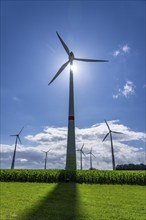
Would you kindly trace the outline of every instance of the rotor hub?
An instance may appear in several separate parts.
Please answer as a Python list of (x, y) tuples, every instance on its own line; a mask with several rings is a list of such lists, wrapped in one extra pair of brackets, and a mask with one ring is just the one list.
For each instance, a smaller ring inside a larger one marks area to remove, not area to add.
[(70, 52), (69, 57), (70, 62), (74, 60), (74, 56), (73, 52)]

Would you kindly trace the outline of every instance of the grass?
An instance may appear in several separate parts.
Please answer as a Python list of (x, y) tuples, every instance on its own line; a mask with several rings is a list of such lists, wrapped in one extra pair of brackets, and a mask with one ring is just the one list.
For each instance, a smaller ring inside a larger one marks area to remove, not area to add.
[(17, 219), (18, 220), (142, 220), (146, 219), (146, 210), (143, 209), (146, 205), (146, 190), (145, 186), (129, 185), (106, 185), (92, 184), (94, 185), (87, 184), (65, 183), (54, 183), (50, 184), (46, 183), (32, 183), (4, 182), (0, 182), (1, 190), (1, 214), (0, 219), (3, 220)]

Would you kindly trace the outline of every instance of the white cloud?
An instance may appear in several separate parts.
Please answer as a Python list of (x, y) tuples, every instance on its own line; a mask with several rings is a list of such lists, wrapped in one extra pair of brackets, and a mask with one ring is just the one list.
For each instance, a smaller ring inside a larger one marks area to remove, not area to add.
[(113, 56), (117, 57), (117, 56), (126, 54), (126, 53), (130, 52), (130, 46), (129, 48), (128, 44), (126, 44), (124, 45), (118, 49), (113, 52)]
[(115, 94), (113, 94), (113, 98), (116, 99), (120, 97), (125, 97), (126, 98), (130, 96), (135, 94), (135, 87), (136, 87), (132, 81), (127, 80), (125, 84), (122, 89), (118, 89), (118, 92)]
[(43, 143), (54, 142), (66, 140), (67, 136), (66, 132), (66, 128), (58, 128), (56, 131), (56, 128), (52, 127), (46, 127), (45, 129), (44, 127), (44, 132), (42, 133), (40, 133), (34, 136), (33, 135), (29, 135), (25, 138), (27, 139), (34, 142), (42, 144), (40, 143)]
[(126, 44), (127, 45), (124, 45), (121, 49), (124, 53), (128, 53), (130, 51), (130, 47)]
[(121, 51), (117, 50), (113, 52), (113, 56), (117, 56), (121, 53), (119, 52)]
[(20, 158), (16, 160), (19, 160), (17, 161), (23, 162), (27, 162), (28, 160), (24, 158)]
[[(27, 169), (39, 169), (44, 168), (44, 160), (45, 156), (42, 150), (47, 150), (51, 148), (50, 152), (48, 153), (48, 157), (47, 168), (52, 169), (64, 169), (65, 167), (66, 156), (67, 134), (67, 128), (63, 127), (45, 127), (43, 131), (35, 135), (27, 135), (25, 139), (29, 140), (31, 144), (35, 143), (35, 146), (29, 145), (31, 146), (18, 145), (16, 155), (16, 168)], [(119, 120), (108, 121), (110, 127), (114, 131), (122, 132), (124, 134), (113, 134), (113, 138), (114, 148), (115, 154), (116, 164), (133, 163), (144, 163), (144, 141), (146, 137), (145, 133), (132, 131), (131, 129), (124, 125), (119, 122)], [(97, 157), (93, 159), (93, 167), (100, 169), (112, 169), (111, 153), (110, 140), (108, 136), (105, 142), (101, 142), (108, 131), (107, 127), (105, 123), (99, 123), (87, 128), (76, 128), (76, 148), (79, 149), (84, 142), (84, 152), (88, 153), (92, 146), (93, 154)], [(14, 145), (5, 145), (1, 144), (1, 168), (10, 168), (11, 164), (14, 147)], [(83, 169), (89, 169), (90, 163), (89, 159), (89, 155), (83, 158)], [(80, 168), (80, 155), (77, 151), (77, 167)], [(134, 140), (136, 143), (137, 147), (133, 146)]]
[(119, 96), (119, 94), (113, 95), (115, 94), (112, 95), (114, 99), (117, 99)]
[(135, 86), (134, 83), (131, 81), (127, 81), (126, 84), (125, 84), (122, 92), (123, 96), (127, 97), (127, 96), (135, 94), (134, 93)]
[(128, 53), (130, 50), (130, 48), (127, 44), (125, 45), (121, 48), (124, 53)]

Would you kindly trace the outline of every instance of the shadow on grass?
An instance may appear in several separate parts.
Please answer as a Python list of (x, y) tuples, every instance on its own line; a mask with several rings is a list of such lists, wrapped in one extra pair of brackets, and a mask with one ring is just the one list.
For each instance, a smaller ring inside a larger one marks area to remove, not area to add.
[(76, 185), (75, 183), (58, 183), (58, 184), (54, 190), (43, 198), (36, 204), (32, 207), (31, 206), (29, 210), (17, 218), (17, 219), (26, 220), (76, 220), (77, 218), (79, 208), (78, 203), (78, 196), (77, 192)]

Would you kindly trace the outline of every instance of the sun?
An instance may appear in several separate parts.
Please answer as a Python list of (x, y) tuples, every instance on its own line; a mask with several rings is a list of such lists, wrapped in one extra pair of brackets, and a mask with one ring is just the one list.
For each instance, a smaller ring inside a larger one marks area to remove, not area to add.
[(70, 68), (73, 72), (74, 73), (78, 72), (77, 71), (77, 65), (73, 64), (72, 65), (71, 63)]

